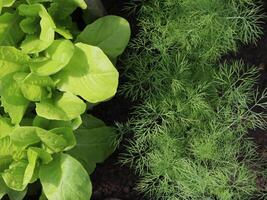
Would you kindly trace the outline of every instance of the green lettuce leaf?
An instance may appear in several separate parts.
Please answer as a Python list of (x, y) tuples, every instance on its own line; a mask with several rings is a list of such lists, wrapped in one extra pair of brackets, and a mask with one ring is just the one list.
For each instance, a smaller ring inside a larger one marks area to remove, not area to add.
[(36, 103), (36, 111), (38, 115), (39, 116), (47, 119), (56, 120), (62, 120), (66, 121), (74, 119), (78, 117), (83, 113), (84, 113), (86, 109), (86, 105), (81, 99), (74, 95), (68, 92), (58, 95), (53, 99), (49, 99), (39, 102), (41, 103)]
[(21, 161), (14, 162), (8, 167), (10, 168), (6, 170), (2, 173), (2, 177), (7, 186), (13, 190), (22, 191), (26, 188), (28, 183), (25, 184), (23, 181), (24, 181), (25, 170), (26, 170), (28, 163), (25, 161), (21, 160)]
[(50, 131), (50, 132), (60, 136), (64, 136), (62, 137), (66, 140), (67, 144), (65, 148), (64, 147), (64, 151), (67, 151), (73, 148), (76, 144), (76, 139), (74, 135), (73, 131), (71, 127), (58, 127), (60, 128), (55, 128), (51, 130)]
[(21, 159), (25, 157), (24, 150), (22, 147), (17, 146), (13, 143), (12, 142), (9, 136), (5, 137), (0, 139), (0, 147), (1, 145), (0, 152), (0, 157), (3, 158), (8, 158), (6, 157), (10, 156), (14, 159), (17, 160)]
[(6, 7), (10, 7), (14, 4), (15, 0), (0, 0), (0, 13), (2, 10), (2, 8)]
[(2, 172), (7, 169), (9, 168), (9, 166), (13, 161), (13, 153), (15, 153), (16, 154), (18, 149), (12, 144), (9, 137), (5, 137), (0, 139), (0, 143), (1, 147), (0, 152), (0, 172)]
[[(13, 47), (9, 46), (0, 46), (0, 79), (7, 75), (8, 74), (15, 72), (22, 71), (26, 71), (28, 68), (28, 64), (30, 60), (29, 56), (28, 56), (21, 51)], [(1, 28), (0, 30), (1, 32)], [(0, 37), (1, 39), (1, 35)]]
[(7, 136), (11, 134), (14, 128), (11, 123), (10, 119), (2, 117), (0, 117), (0, 139)]
[(70, 200), (79, 199), (81, 200), (86, 199), (90, 199), (92, 192), (92, 187), (91, 182), (89, 176), (85, 170), (79, 162), (70, 156), (66, 154), (60, 154), (51, 162), (47, 165), (41, 165), (39, 174), (41, 183), (43, 187), (43, 190), (47, 198), (51, 200)]
[(5, 183), (0, 176), (0, 199), (2, 199), (2, 198), (6, 193), (7, 195), (7, 188)]
[(39, 30), (35, 28), (38, 27), (39, 23), (39, 22), (38, 18), (32, 17), (27, 17), (20, 22), (20, 27), (23, 32), (27, 34), (34, 34)]
[(48, 133), (43, 133), (38, 135), (42, 141), (42, 142), (45, 146), (47, 151), (50, 153), (57, 153), (62, 151), (66, 148), (68, 144), (67, 142), (62, 135), (58, 135), (54, 133), (50, 132), (46, 132)]
[(75, 131), (75, 135), (77, 142), (76, 146), (71, 150), (68, 153), (81, 162), (88, 172), (89, 174), (92, 173), (95, 167), (96, 163), (101, 163), (109, 156), (115, 151), (116, 147), (115, 142), (117, 139), (117, 135), (115, 130), (111, 127), (106, 126), (103, 122), (97, 119), (90, 115), (86, 115), (83, 117), (83, 121), (88, 124), (79, 128)]
[(45, 134), (46, 132), (46, 131), (40, 128), (32, 126), (17, 126), (10, 135), (10, 137), (13, 143), (19, 146), (26, 147), (37, 143), (40, 142), (40, 137), (39, 139), (38, 135), (40, 132)]
[(2, 0), (0, 1), (2, 6), (3, 7), (11, 7), (14, 3), (16, 0)]
[(28, 164), (25, 170), (23, 181), (23, 185), (26, 185), (30, 183), (34, 175), (35, 168), (37, 163), (38, 155), (38, 153), (29, 148), (27, 152)]
[(36, 126), (47, 130), (50, 130), (56, 128), (65, 127), (69, 127), (73, 129), (74, 130), (78, 128), (82, 123), (82, 120), (80, 116), (70, 121), (54, 120), (49, 120), (45, 118), (41, 117), (39, 117), (38, 115), (34, 118), (32, 126)]
[(21, 31), (19, 24), (21, 20), (21, 17), (16, 13), (14, 13), (12, 14), (7, 12), (0, 16), (0, 45), (3, 46), (12, 46), (17, 47), (18, 43), (22, 40), (25, 34)]
[(44, 149), (35, 147), (31, 147), (27, 150), (33, 152), (35, 152), (37, 154), (38, 158), (39, 159), (41, 160), (43, 164), (47, 164), (53, 160), (52, 156), (47, 152)]
[(72, 57), (74, 52), (74, 46), (71, 41), (67, 40), (55, 40), (53, 43), (45, 52), (46, 57), (42, 58), (32, 59), (32, 61), (30, 65), (31, 71), (39, 75), (44, 76), (55, 74), (67, 65)]
[(56, 128), (46, 132), (40, 132), (39, 131), (38, 136), (45, 145), (49, 148), (50, 152), (56, 153), (58, 152), (62, 152), (62, 151), (71, 149), (76, 143), (76, 141), (71, 128), (66, 127), (62, 127), (60, 128)]
[(56, 80), (58, 89), (62, 91), (67, 91), (80, 96), (84, 99), (92, 103), (96, 103), (107, 99), (113, 96), (116, 92), (118, 84), (118, 79), (119, 75), (116, 69), (107, 57), (100, 48), (88, 45), (81, 43), (75, 44), (75, 51), (73, 56), (68, 65), (64, 68), (58, 73), (54, 76), (54, 80)]
[[(42, 4), (35, 4), (29, 5), (23, 4), (18, 7), (19, 13), (21, 15), (30, 18), (40, 18), (40, 35), (35, 34), (27, 35), (25, 40), (22, 42), (21, 46), (22, 50), (26, 53), (38, 53), (46, 49), (52, 44), (54, 40), (55, 32), (54, 30), (56, 27), (52, 19)], [(25, 27), (22, 27), (23, 30), (25, 30)], [(23, 26), (23, 23), (19, 25)]]
[(116, 16), (111, 16), (113, 15), (109, 16), (102, 17), (97, 20), (91, 24), (89, 25), (78, 35), (77, 40), (79, 42), (85, 43), (90, 45), (97, 46), (102, 49), (105, 53), (107, 55), (113, 59), (122, 54), (126, 47), (129, 41), (130, 37), (130, 27), (128, 21), (123, 18)]
[(7, 193), (10, 200), (23, 200), (27, 193), (27, 188), (26, 188), (22, 191), (18, 191), (10, 189), (9, 188)]
[(8, 101), (6, 98), (2, 97), (1, 100), (1, 104), (4, 108), (5, 112), (9, 114), (10, 118), (12, 119), (12, 123), (15, 124), (19, 124), (21, 121), (25, 113), (28, 106), (29, 105), (27, 101), (19, 101), (16, 103), (15, 104)]
[(25, 197), (27, 190), (26, 188), (24, 191), (16, 191), (9, 188), (8, 188), (2, 178), (0, 176), (0, 199), (5, 195), (7, 194), (10, 200), (23, 200), (23, 198)]
[(52, 91), (55, 86), (55, 85), (52, 79), (48, 76), (38, 76), (37, 74), (33, 73), (27, 74), (29, 73), (15, 73), (14, 78), (18, 83), (21, 89), (21, 91), (24, 97), (30, 101), (41, 101), (42, 99), (51, 98), (52, 94)]
[(23, 95), (21, 92), (19, 84), (14, 80), (13, 75), (14, 74), (9, 74), (0, 80), (0, 81), (1, 103), (4, 108), (5, 112), (8, 113), (11, 119), (13, 124), (19, 124), (23, 117), (26, 110), (28, 106), (29, 102)]
[(57, 29), (56, 27), (55, 32), (62, 36), (66, 39), (70, 39), (69, 40), (73, 39), (72, 33), (66, 28), (62, 26), (57, 26)]

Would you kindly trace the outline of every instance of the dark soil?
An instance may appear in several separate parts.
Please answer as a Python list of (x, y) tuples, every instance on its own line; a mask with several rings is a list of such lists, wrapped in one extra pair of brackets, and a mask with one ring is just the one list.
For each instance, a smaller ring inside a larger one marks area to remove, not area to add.
[[(123, 166), (118, 163), (118, 159), (119, 155), (125, 151), (125, 145), (130, 136), (128, 138), (124, 138), (120, 146), (114, 154), (102, 164), (99, 164), (94, 172), (91, 177), (93, 186), (93, 193), (92, 200), (139, 200), (143, 199), (137, 192), (134, 188), (139, 177), (127, 166)], [(114, 125), (115, 122), (125, 122), (128, 120), (133, 103), (126, 99), (120, 96), (116, 96), (111, 100), (107, 102), (101, 104), (95, 107), (92, 111), (93, 115), (103, 120), (109, 125)]]
[[(123, 166), (118, 163), (118, 159), (119, 155), (125, 151), (125, 145), (127, 144), (127, 140), (131, 136), (129, 135), (124, 138), (119, 148), (111, 157), (102, 164), (99, 164), (94, 172), (91, 177), (93, 186), (93, 191), (92, 200), (139, 200), (144, 199), (134, 188), (138, 180), (138, 176), (127, 166)], [(125, 123), (130, 117), (131, 110), (135, 104), (135, 102), (131, 102), (130, 100), (118, 95), (117, 94), (114, 98), (109, 101), (100, 104), (94, 107), (93, 112), (92, 110), (93, 115), (105, 121), (105, 123), (109, 125), (113, 125), (117, 122)], [(109, 14), (121, 16), (127, 19), (131, 25), (132, 37), (136, 34), (137, 30), (136, 25), (136, 20), (135, 16), (131, 16), (124, 10), (125, 4), (128, 1), (122, 0), (102, 0), (104, 6)], [(117, 65), (118, 71), (123, 71), (123, 65), (118, 61)], [(124, 81), (122, 76), (120, 79), (120, 84), (123, 84)]]

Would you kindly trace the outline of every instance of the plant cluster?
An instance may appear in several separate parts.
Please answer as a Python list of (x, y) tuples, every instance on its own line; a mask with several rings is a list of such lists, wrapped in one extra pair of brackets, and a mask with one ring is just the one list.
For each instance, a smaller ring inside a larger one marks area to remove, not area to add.
[(138, 8), (138, 16), (140, 32), (130, 45), (131, 49), (124, 60), (126, 68), (124, 75), (129, 79), (121, 88), (121, 92), (134, 100), (141, 98), (142, 102), (136, 108), (130, 121), (121, 127), (123, 132), (134, 132), (134, 139), (130, 142), (127, 153), (122, 156), (121, 163), (129, 163), (141, 177), (136, 189), (153, 199), (180, 200), (216, 199), (227, 200), (249, 199), (259, 191), (256, 184), (257, 171), (255, 166), (259, 158), (256, 151), (256, 145), (247, 136), (247, 129), (266, 128), (265, 114), (256, 111), (266, 108), (267, 91), (255, 91), (255, 86), (259, 73), (257, 68), (247, 66), (241, 61), (219, 63), (221, 56), (230, 51), (237, 51), (238, 43), (246, 43), (255, 42), (262, 32), (260, 26), (263, 17), (260, 7), (253, 0), (163, 0), (143, 1), (133, 1), (129, 8)]
[(92, 187), (89, 176), (93, 171), (97, 163), (102, 162), (113, 152), (116, 146), (117, 135), (113, 128), (105, 126), (103, 122), (86, 113), (89, 106), (111, 98), (116, 92), (118, 84), (118, 73), (113, 64), (118, 56), (123, 52), (130, 38), (130, 30), (128, 22), (123, 18), (115, 16), (105, 16), (88, 25), (81, 31), (72, 19), (71, 15), (77, 8), (86, 9), (88, 4), (83, 0), (6, 0), (0, 2), (1, 13), (0, 18), (0, 96), (1, 100), (0, 133), (0, 198), (7, 194), (11, 200), (23, 199), (27, 192), (28, 185), (40, 180), (43, 191), (41, 199), (55, 200), (70, 199), (90, 199)]

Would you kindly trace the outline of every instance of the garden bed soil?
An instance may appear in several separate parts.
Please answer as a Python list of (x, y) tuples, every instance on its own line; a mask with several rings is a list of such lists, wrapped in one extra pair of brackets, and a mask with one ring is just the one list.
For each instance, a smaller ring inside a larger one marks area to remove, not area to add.
[[(138, 179), (138, 177), (129, 166), (123, 166), (117, 162), (119, 157), (121, 153), (125, 152), (125, 146), (130, 135), (126, 135), (127, 138), (123, 138), (122, 142), (116, 152), (102, 164), (97, 165), (95, 172), (91, 176), (93, 187), (93, 191), (92, 200), (145, 200), (134, 188)], [(136, 103), (131, 101), (120, 95), (116, 95), (114, 98), (109, 101), (102, 103), (97, 106), (95, 106), (92, 112), (93, 115), (101, 119), (108, 125), (115, 125), (116, 122), (125, 123), (129, 118), (133, 107)], [(132, 16), (127, 13), (124, 8), (125, 8), (127, 1), (123, 0), (102, 0), (105, 8), (110, 15), (116, 15), (121, 16), (127, 19), (131, 25), (132, 37), (136, 35), (137, 31), (136, 24), (136, 20), (135, 16)], [(123, 70), (123, 66), (119, 61), (117, 65), (120, 75)], [(125, 81), (122, 76), (120, 79), (120, 85)]]

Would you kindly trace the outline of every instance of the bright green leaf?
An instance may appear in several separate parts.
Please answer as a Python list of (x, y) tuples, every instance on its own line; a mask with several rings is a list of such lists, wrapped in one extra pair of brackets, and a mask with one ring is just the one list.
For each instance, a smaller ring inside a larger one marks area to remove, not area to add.
[(40, 169), (40, 173), (39, 173), (42, 186), (43, 186), (43, 190), (47, 198), (51, 200), (81, 200), (90, 199), (92, 192), (92, 187), (89, 176), (85, 170), (79, 162), (70, 156), (66, 154), (60, 154), (51, 162), (47, 165), (42, 165)]
[(23, 148), (20, 147), (15, 145), (11, 140), (9, 136), (5, 137), (0, 139), (0, 147), (1, 145), (0, 152), (0, 157), (5, 158), (9, 157), (7, 156), (12, 156), (13, 159), (20, 159), (24, 157), (24, 152)]
[(40, 26), (41, 30), (40, 35), (27, 35), (25, 40), (22, 42), (21, 47), (24, 52), (29, 53), (38, 53), (44, 50), (50, 46), (53, 42), (55, 33), (54, 29), (56, 28), (54, 23), (52, 19), (48, 13), (47, 12), (45, 8), (42, 4), (35, 4), (29, 5), (23, 4), (18, 7), (19, 13), (21, 15), (27, 17), (36, 18), (40, 18)]
[(1, 0), (3, 7), (11, 7), (14, 3), (16, 0)]
[(3, 179), (8, 187), (14, 190), (21, 191), (23, 191), (26, 187), (27, 185), (23, 183), (25, 171), (28, 163), (25, 161), (19, 161), (12, 163), (9, 167), (9, 169), (5, 170), (5, 171), (2, 175)]
[(13, 130), (13, 126), (11, 124), (10, 120), (7, 118), (0, 117), (0, 139), (6, 136), (10, 135)]
[(26, 73), (17, 73), (16, 75), (15, 73), (14, 79), (19, 83), (21, 90), (22, 93), (25, 98), (31, 101), (41, 101), (41, 100), (46, 98), (50, 98), (52, 94), (51, 95), (51, 90), (53, 89), (55, 85), (52, 79), (48, 76), (39, 76), (33, 73), (28, 74)]
[(86, 106), (86, 105), (81, 99), (74, 95), (70, 93), (66, 92), (56, 97), (52, 100), (46, 100), (39, 102), (41, 103), (36, 103), (36, 111), (38, 115), (44, 118), (54, 120), (66, 120), (66, 121), (74, 119), (78, 117), (83, 113), (85, 112)]
[(14, 104), (10, 102), (4, 97), (2, 97), (1, 100), (2, 105), (4, 108), (5, 112), (9, 114), (10, 118), (12, 119), (12, 123), (15, 124), (19, 124), (23, 117), (25, 113), (28, 106), (28, 101), (18, 101), (18, 102)]
[(33, 121), (33, 126), (36, 126), (44, 129), (49, 130), (56, 128), (63, 127), (69, 127), (73, 129), (74, 130), (78, 128), (82, 123), (82, 121), (81, 117), (76, 118), (70, 121), (53, 120), (49, 120), (45, 118), (37, 116), (36, 116)]
[(16, 127), (10, 135), (11, 140), (16, 144), (16, 145), (25, 147), (40, 142), (40, 138), (38, 137), (38, 133), (43, 132), (41, 133), (46, 133), (46, 131), (40, 128), (32, 126), (26, 126), (24, 127)]
[(19, 124), (23, 117), (24, 113), (25, 113), (28, 106), (29, 102), (23, 95), (20, 90), (20, 86), (19, 85), (13, 78), (13, 74), (9, 74), (0, 80), (0, 86), (1, 98), (2, 106), (3, 106), (6, 113), (8, 113), (11, 119), (13, 124)]
[[(21, 83), (25, 84), (33, 85), (37, 85), (43, 87), (49, 87), (53, 88), (55, 85), (55, 84), (52, 79), (48, 76), (38, 76), (38, 75), (33, 73), (27, 74), (26, 75), (21, 73), (21, 74), (20, 78), (15, 75), (20, 75), (20, 74), (15, 74), (14, 78)], [(19, 79), (22, 78), (22, 80), (21, 82), (17, 79)]]
[(62, 36), (66, 39), (70, 39), (69, 40), (73, 39), (73, 37), (70, 31), (63, 27), (59, 27), (59, 25), (55, 30), (55, 32)]
[(63, 137), (67, 143), (67, 145), (64, 149), (64, 151), (67, 151), (73, 148), (76, 144), (76, 140), (71, 127), (60, 127), (58, 128), (57, 128), (50, 130), (50, 132), (56, 134), (60, 136), (64, 136)]
[(82, 122), (82, 118), (80, 116), (76, 118), (71, 121), (71, 125), (73, 126), (71, 126), (73, 130), (75, 130), (79, 128), (81, 126)]
[(43, 149), (35, 147), (30, 147), (29, 150), (31, 150), (31, 151), (36, 153), (38, 157), (38, 159), (39, 159), (43, 162), (41, 163), (47, 164), (53, 160), (51, 159), (53, 159), (51, 155)]
[(13, 47), (9, 46), (0, 46), (0, 79), (4, 77), (6, 75), (15, 72), (19, 71), (23, 71), (27, 70), (27, 63), (29, 62), (30, 58), (25, 54), (21, 51)]
[(23, 185), (26, 185), (30, 183), (32, 178), (34, 174), (34, 171), (36, 166), (38, 155), (39, 154), (35, 151), (33, 151), (30, 147), (27, 152), (28, 162), (28, 164), (25, 170), (24, 178), (23, 181)]
[(71, 127), (59, 127), (46, 132), (40, 133), (39, 131), (38, 135), (43, 143), (53, 152), (59, 152), (64, 150), (65, 151), (69, 150), (74, 147), (76, 143), (76, 139), (75, 138)]
[(54, 120), (50, 120), (39, 116), (38, 115), (34, 118), (33, 123), (33, 125), (44, 129), (48, 130), (60, 127), (71, 127), (71, 122), (69, 121)]
[(45, 53), (48, 59), (43, 59), (37, 58), (39, 59), (33, 59), (30, 65), (32, 71), (37, 74), (42, 76), (51, 75), (56, 73), (66, 66), (72, 57), (72, 56), (74, 52), (74, 45), (68, 40), (55, 40), (51, 46), (45, 51)]
[(51, 152), (55, 153), (63, 151), (67, 146), (68, 148), (68, 143), (64, 137), (65, 136), (59, 135), (58, 134), (48, 131), (46, 132), (40, 132), (39, 131), (38, 136), (46, 147), (48, 147)]
[(74, 46), (76, 46), (74, 54), (71, 60), (67, 66), (57, 74), (55, 75), (54, 79), (58, 81), (58, 88), (62, 91), (67, 91), (80, 96), (86, 100), (92, 103), (103, 101), (113, 96), (116, 92), (118, 84), (118, 79), (119, 75), (116, 69), (107, 57), (100, 48), (80, 43), (79, 43)]

